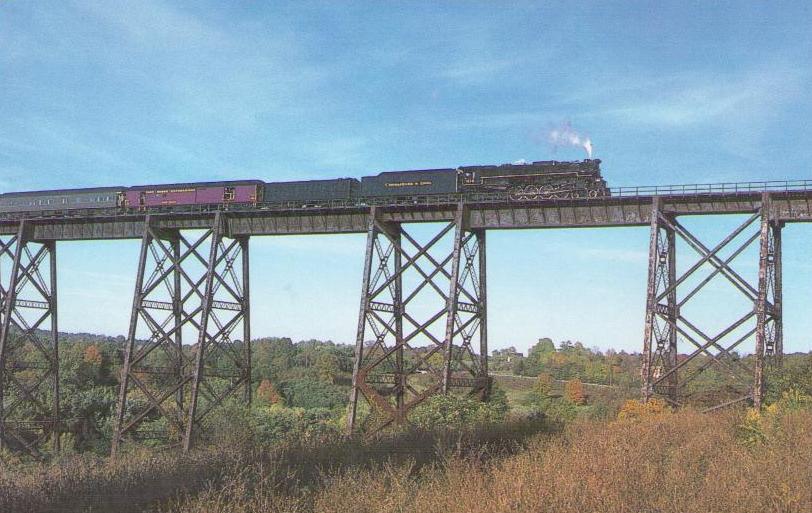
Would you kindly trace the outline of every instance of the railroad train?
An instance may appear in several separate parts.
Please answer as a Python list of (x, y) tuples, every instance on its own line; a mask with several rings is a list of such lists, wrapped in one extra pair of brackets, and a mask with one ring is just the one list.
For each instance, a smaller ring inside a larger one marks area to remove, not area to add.
[(259, 180), (185, 183), (157, 185), (54, 190), (0, 194), (0, 213), (27, 212), (57, 214), (64, 211), (103, 209), (117, 209), (122, 211), (173, 210), (202, 205), (226, 207), (230, 205), (256, 206), (283, 203), (304, 206), (319, 206), (335, 200), (359, 203), (379, 198), (396, 200), (443, 194), (500, 193), (515, 201), (562, 198), (608, 197), (609, 191), (600, 171), (600, 159), (569, 162), (543, 161), (529, 163), (486, 166), (467, 166), (457, 168), (383, 172), (373, 176), (364, 176), (360, 180), (353, 178), (283, 182), (266, 182)]

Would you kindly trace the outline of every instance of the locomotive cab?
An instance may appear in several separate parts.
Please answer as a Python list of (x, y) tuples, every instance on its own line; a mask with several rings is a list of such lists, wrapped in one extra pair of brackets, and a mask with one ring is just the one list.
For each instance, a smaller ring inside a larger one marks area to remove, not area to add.
[(465, 186), (469, 186), (477, 184), (477, 174), (472, 170), (464, 170), (458, 167), (457, 171), (458, 191), (464, 190)]

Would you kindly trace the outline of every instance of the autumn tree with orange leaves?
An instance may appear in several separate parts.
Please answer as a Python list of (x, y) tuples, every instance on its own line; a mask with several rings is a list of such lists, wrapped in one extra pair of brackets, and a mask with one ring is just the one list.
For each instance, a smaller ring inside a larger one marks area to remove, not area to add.
[(83, 359), (85, 363), (96, 365), (101, 365), (103, 359), (102, 354), (97, 345), (93, 344), (88, 346), (84, 351), (83, 355)]
[(261, 404), (266, 405), (283, 404), (283, 397), (278, 392), (269, 379), (263, 379), (260, 384), (256, 392), (257, 401)]
[(586, 403), (586, 396), (583, 384), (580, 379), (574, 379), (567, 382), (564, 389), (566, 399), (577, 405), (582, 405)]

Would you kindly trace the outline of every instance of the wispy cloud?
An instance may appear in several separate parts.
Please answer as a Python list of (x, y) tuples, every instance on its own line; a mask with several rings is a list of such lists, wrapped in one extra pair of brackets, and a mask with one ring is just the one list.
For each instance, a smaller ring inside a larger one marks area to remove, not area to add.
[(367, 138), (358, 136), (345, 136), (341, 137), (329, 138), (317, 143), (313, 149), (313, 156), (319, 166), (338, 166), (345, 167), (349, 164), (357, 164), (364, 161), (363, 155), (368, 143)]
[(659, 75), (642, 72), (619, 75), (614, 74), (601, 78), (599, 86), (580, 88), (562, 99), (569, 103), (579, 102), (589, 106), (594, 117), (609, 117), (619, 122), (670, 128), (681, 128), (717, 124), (735, 124), (742, 121), (753, 122), (777, 115), (775, 111), (795, 102), (805, 94), (810, 76), (809, 71), (797, 65), (792, 58), (777, 58), (770, 61), (751, 65), (734, 72), (712, 71), (673, 72)]
[(469, 56), (451, 63), (445, 68), (440, 71), (439, 76), (460, 85), (467, 85), (491, 82), (500, 76), (510, 76), (519, 73), (521, 60), (513, 58), (493, 58), (478, 56)]
[(223, 128), (254, 129), (269, 117), (306, 113), (317, 108), (312, 100), (313, 92), (322, 82), (329, 70), (311, 64), (295, 32), (280, 22), (269, 25), (235, 20), (211, 20), (196, 12), (182, 9), (162, 0), (147, 0), (122, 6), (98, 1), (88, 2), (82, 6), (109, 31), (121, 33), (119, 55), (127, 58), (123, 65), (147, 87), (154, 88), (160, 104), (166, 107), (160, 114), (171, 123), (194, 129), (218, 125)]
[(95, 166), (110, 167), (114, 169), (131, 168), (133, 163), (113, 150), (108, 149), (85, 136), (78, 127), (50, 118), (38, 116), (31, 116), (17, 122), (21, 131), (28, 138), (23, 140), (25, 145), (37, 148), (38, 152), (47, 149), (50, 153), (69, 157), (87, 162), (93, 162)]
[(753, 71), (742, 77), (731, 77), (727, 79), (704, 77), (676, 77), (670, 85), (651, 90), (638, 90), (635, 98), (622, 99), (617, 107), (611, 107), (603, 112), (623, 122), (661, 126), (684, 127), (715, 123), (729, 123), (733, 120), (760, 118), (771, 115), (776, 109), (793, 101), (801, 93), (804, 74), (789, 69), (775, 72)]
[[(71, 1), (72, 9), (26, 9), (0, 40), (8, 43), (0, 53), (0, 62), (21, 67), (20, 86), (11, 92), (23, 98), (36, 96), (36, 101), (9, 112), (0, 128), (0, 156), (6, 169), (14, 162), (31, 162), (34, 156), (43, 160), (41, 173), (70, 178), (76, 184), (121, 177), (125, 168), (127, 180), (165, 180), (168, 169), (177, 175), (191, 173), (212, 178), (265, 177), (273, 164), (260, 165), (260, 161), (289, 159), (287, 145), (293, 136), (275, 131), (281, 126), (297, 127), (300, 120), (317, 119), (329, 108), (331, 95), (329, 75), (336, 69), (318, 64), (301, 41), (302, 36), (281, 18), (215, 18), (218, 14), (161, 0), (115, 4), (94, 0)], [(314, 160), (331, 166), (352, 154), (359, 155), (363, 144), (360, 138), (336, 138), (327, 132), (295, 136), (311, 145)], [(49, 70), (55, 76), (68, 73), (70, 84), (59, 88), (38, 79), (42, 73), (35, 70)], [(61, 27), (63, 35), (58, 37), (50, 27)], [(26, 75), (32, 62), (37, 65), (31, 76)], [(60, 160), (58, 169), (52, 168), (55, 158)], [(35, 92), (25, 79), (36, 84)]]
[(227, 42), (225, 35), (214, 27), (203, 22), (196, 17), (159, 0), (143, 0), (118, 4), (97, 0), (85, 0), (78, 3), (78, 7), (105, 23), (125, 37), (142, 46), (147, 46), (162, 50), (195, 45), (212, 48)]
[(505, 111), (500, 112), (496, 111), (488, 113), (465, 113), (453, 118), (437, 119), (433, 116), (421, 122), (430, 124), (435, 128), (452, 131), (471, 129), (501, 129), (515, 127), (527, 127), (528, 129), (546, 124), (553, 120), (563, 117), (562, 112), (545, 110), (531, 111)]

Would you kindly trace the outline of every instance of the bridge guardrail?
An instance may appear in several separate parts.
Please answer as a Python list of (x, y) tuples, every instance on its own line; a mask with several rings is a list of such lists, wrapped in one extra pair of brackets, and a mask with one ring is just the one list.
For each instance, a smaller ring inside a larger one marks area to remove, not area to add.
[(610, 188), (611, 196), (616, 197), (660, 196), (684, 195), (723, 194), (773, 192), (812, 191), (812, 180), (790, 180), (788, 181), (724, 182), (699, 184), (680, 184), (676, 185), (620, 187)]

